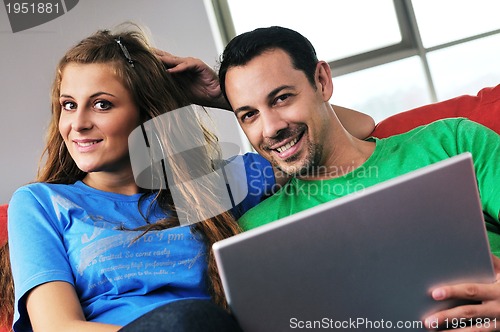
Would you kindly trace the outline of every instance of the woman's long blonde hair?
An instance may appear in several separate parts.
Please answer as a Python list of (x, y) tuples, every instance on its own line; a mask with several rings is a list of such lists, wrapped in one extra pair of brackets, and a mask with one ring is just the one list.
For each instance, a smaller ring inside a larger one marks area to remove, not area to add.
[[(155, 118), (165, 113), (190, 104), (184, 92), (188, 83), (175, 78), (167, 72), (162, 62), (157, 58), (144, 33), (138, 26), (129, 23), (121, 26), (117, 33), (105, 30), (99, 31), (85, 39), (69, 50), (59, 62), (52, 90), (52, 117), (48, 130), (47, 141), (42, 159), (43, 163), (38, 172), (37, 181), (69, 184), (84, 178), (86, 173), (80, 170), (71, 157), (58, 130), (58, 123), (61, 112), (61, 107), (59, 102), (62, 73), (66, 65), (70, 63), (88, 64), (97, 63), (104, 63), (109, 65), (131, 94), (143, 121)], [(208, 270), (207, 274), (213, 299), (218, 304), (227, 308), (220, 279), (218, 275), (211, 246), (215, 242), (238, 233), (240, 229), (235, 220), (227, 211), (191, 226), (193, 231), (201, 234), (207, 247)], [(170, 190), (166, 187), (159, 190), (151, 190), (143, 189), (144, 197), (154, 194), (155, 200), (166, 213), (166, 218), (151, 224), (145, 215), (145, 226), (140, 228), (145, 233), (151, 230), (163, 229), (179, 225), (179, 221)], [(217, 198), (210, 194), (205, 194), (188, 185), (183, 186), (182, 196), (192, 207), (215, 206), (221, 205)], [(209, 160), (217, 160), (217, 138), (202, 126), (205, 142), (200, 146), (207, 146), (203, 152), (210, 156)], [(185, 181), (186, 174), (182, 174), (183, 165), (178, 163), (170, 171)], [(118, 37), (129, 53), (130, 61), (117, 42)], [(189, 133), (178, 130), (179, 135), (185, 135), (185, 139), (189, 139)], [(192, 121), (199, 121), (195, 117)], [(186, 159), (185, 164), (190, 162)]]

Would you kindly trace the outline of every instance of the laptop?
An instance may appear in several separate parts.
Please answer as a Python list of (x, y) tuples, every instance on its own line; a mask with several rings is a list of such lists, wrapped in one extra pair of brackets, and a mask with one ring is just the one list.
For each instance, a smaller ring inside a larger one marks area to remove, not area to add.
[(230, 307), (244, 331), (286, 331), (297, 328), (314, 329), (334, 328), (364, 330), (404, 328), (415, 331), (424, 330), (421, 320), (429, 314), (459, 304), (452, 301), (438, 302), (431, 299), (430, 289), (441, 284), (468, 282), (492, 283), (495, 279), (481, 206), (470, 153), (464, 153), (338, 199), (215, 243), (213, 247), (223, 286)]

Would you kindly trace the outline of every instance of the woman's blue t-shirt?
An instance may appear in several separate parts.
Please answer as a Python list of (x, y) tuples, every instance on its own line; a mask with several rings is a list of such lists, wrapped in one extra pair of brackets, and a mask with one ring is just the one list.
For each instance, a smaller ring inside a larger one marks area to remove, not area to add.
[[(15, 192), (9, 204), (9, 242), (15, 286), (16, 308), (14, 322), (14, 331), (31, 331), (31, 325), (26, 311), (25, 298), (29, 291), (40, 284), (52, 281), (63, 281), (74, 285), (87, 321), (124, 325), (159, 306), (180, 299), (194, 298), (209, 299), (206, 282), (206, 247), (198, 236), (191, 232), (190, 226), (182, 226), (156, 231), (150, 231), (141, 237), (142, 232), (129, 230), (144, 225), (152, 197), (148, 198), (139, 205), (140, 194), (130, 196), (96, 190), (79, 181), (71, 185), (36, 183), (22, 187)], [(243, 156), (246, 180), (247, 194), (241, 201), (236, 201), (232, 213), (237, 218), (260, 201), (274, 186), (274, 176), (271, 165), (257, 154), (247, 154)], [(153, 222), (165, 216), (158, 207), (149, 212), (149, 221)], [(239, 185), (245, 186), (240, 177)]]

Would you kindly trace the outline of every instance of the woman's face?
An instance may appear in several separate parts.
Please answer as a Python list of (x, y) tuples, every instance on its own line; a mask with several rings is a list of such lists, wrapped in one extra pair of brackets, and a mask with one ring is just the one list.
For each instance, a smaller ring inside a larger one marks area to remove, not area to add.
[(60, 91), (61, 114), (59, 120), (59, 130), (62, 137), (72, 158), (81, 170), (88, 173), (99, 172), (131, 174), (131, 168), (128, 147), (128, 137), (132, 130), (140, 125), (140, 115), (130, 93), (114, 73), (110, 64), (84, 64), (70, 63), (63, 69)]

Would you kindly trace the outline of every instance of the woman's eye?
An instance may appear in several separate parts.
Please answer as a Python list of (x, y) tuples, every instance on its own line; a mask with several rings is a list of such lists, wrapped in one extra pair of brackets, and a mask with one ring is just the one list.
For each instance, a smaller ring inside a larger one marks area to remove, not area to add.
[(112, 107), (112, 103), (111, 103), (108, 101), (101, 100), (94, 103), (94, 107), (99, 110), (108, 110)]
[(67, 110), (67, 111), (76, 109), (76, 103), (69, 101), (63, 101), (65, 102), (61, 102), (61, 105), (63, 109)]

